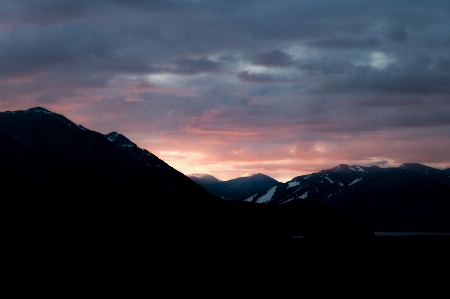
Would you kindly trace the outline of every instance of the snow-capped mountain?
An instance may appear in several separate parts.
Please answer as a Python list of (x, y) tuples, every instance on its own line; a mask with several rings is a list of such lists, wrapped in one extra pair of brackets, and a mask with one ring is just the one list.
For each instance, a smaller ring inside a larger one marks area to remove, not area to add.
[(270, 203), (283, 204), (296, 199), (310, 199), (315, 201), (324, 203), (330, 206), (336, 206), (349, 199), (348, 197), (336, 196), (344, 192), (353, 192), (357, 186), (357, 184), (361, 184), (371, 175), (383, 170), (375, 166), (371, 167), (364, 167), (357, 165), (350, 166), (342, 164), (331, 169), (321, 171), (317, 173), (295, 177), (290, 181), (279, 187), (277, 191), (272, 198)]
[(450, 179), (443, 171), (419, 164), (411, 163), (406, 163), (398, 167), (386, 168), (381, 168), (376, 166), (366, 167), (355, 165), (351, 166), (345, 165), (340, 165), (333, 168), (308, 175), (300, 176), (293, 179), (282, 186), (280, 186), (270, 202), (280, 204), (299, 198), (308, 198), (318, 202), (324, 203), (330, 206), (338, 206), (350, 201), (353, 201), (355, 197), (367, 196), (370, 192), (371, 195), (391, 194), (402, 190), (409, 193), (411, 188), (423, 190), (423, 197), (428, 198), (427, 194), (440, 184), (450, 187)]
[(296, 177), (288, 182), (274, 186), (269, 185), (260, 193), (244, 200), (255, 203), (266, 203), (280, 205), (284, 205), (294, 201), (305, 200), (311, 200), (338, 209), (348, 216), (367, 225), (376, 231), (409, 230), (450, 231), (450, 177), (447, 170), (441, 170), (415, 163), (405, 163), (398, 167), (382, 168), (375, 166), (367, 167), (356, 165), (351, 166), (342, 164), (333, 168), (310, 174)]

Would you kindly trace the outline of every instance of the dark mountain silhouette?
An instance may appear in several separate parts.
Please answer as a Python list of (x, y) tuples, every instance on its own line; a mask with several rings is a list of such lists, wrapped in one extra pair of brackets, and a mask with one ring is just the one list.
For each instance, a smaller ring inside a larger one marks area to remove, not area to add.
[(204, 174), (191, 174), (193, 175), (188, 175), (189, 178), (196, 183), (206, 190), (210, 193), (219, 197), (223, 196), (222, 192), (223, 192), (222, 188), (221, 187), (221, 181), (214, 177), (215, 176)]
[(194, 181), (211, 193), (224, 199), (233, 200), (244, 200), (250, 197), (259, 197), (266, 193), (267, 189), (280, 184), (281, 183), (266, 175), (262, 174), (256, 174), (248, 177), (242, 177), (226, 181), (220, 181), (215, 177), (208, 175), (190, 175), (189, 177)]
[[(88, 187), (92, 194), (116, 194), (122, 190), (131, 195), (151, 195), (168, 192), (176, 192), (180, 197), (193, 198), (198, 194), (205, 194), (204, 190), (192, 184), (186, 177), (146, 151), (141, 149), (111, 142), (104, 135), (87, 129), (75, 124), (63, 116), (48, 111), (42, 108), (33, 108), (28, 110), (0, 114), (0, 130), (15, 142), (16, 147), (26, 148), (34, 164), (39, 164), (54, 177), (51, 185), (48, 180), (42, 178), (39, 171), (29, 178), (41, 182), (50, 193), (59, 189), (64, 191), (70, 197), (85, 192)], [(155, 179), (156, 176), (163, 177), (168, 170), (172, 177), (172, 188), (164, 190), (165, 185), (162, 180)], [(109, 189), (104, 186), (107, 181), (115, 190)], [(33, 165), (29, 169), (36, 169)]]
[(261, 199), (260, 195), (251, 198), (251, 202), (264, 202), (277, 205), (288, 205), (294, 202), (310, 200), (336, 208), (352, 219), (363, 223), (375, 231), (433, 231), (450, 232), (450, 176), (447, 170), (440, 170), (416, 163), (405, 163), (398, 167), (382, 168), (376, 166), (364, 167), (357, 165), (350, 166), (343, 164), (330, 169), (307, 175), (299, 176), (284, 184), (277, 185), (275, 189), (271, 184), (265, 187), (265, 194), (271, 195)]
[[(240, 201), (228, 201), (216, 197), (148, 151), (140, 148), (121, 134), (114, 132), (104, 135), (76, 124), (59, 114), (37, 107), (29, 110), (0, 113), (0, 185), (2, 192), (2, 210), (7, 216), (12, 237), (31, 242), (69, 241), (73, 244), (97, 244), (119, 242), (121, 248), (127, 244), (149, 248), (149, 243), (164, 249), (193, 244), (209, 244), (213, 242), (236, 244), (255, 241), (291, 243), (296, 239), (289, 238), (290, 234), (307, 238), (351, 236), (355, 238), (374, 236), (370, 230), (347, 218), (337, 211), (318, 204), (305, 201), (291, 205), (291, 209), (274, 205), (257, 205)], [(242, 189), (252, 187), (275, 181), (261, 174), (244, 180), (232, 180), (234, 185)], [(316, 219), (321, 219), (319, 226)]]

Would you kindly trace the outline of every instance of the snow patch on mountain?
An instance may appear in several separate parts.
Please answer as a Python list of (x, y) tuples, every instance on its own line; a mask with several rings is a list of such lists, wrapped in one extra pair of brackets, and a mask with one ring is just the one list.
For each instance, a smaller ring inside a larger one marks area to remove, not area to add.
[(310, 191), (306, 191), (306, 192), (302, 194), (299, 198), (302, 199), (304, 199), (308, 197), (308, 192)]
[(287, 188), (295, 187), (296, 186), (300, 185), (300, 182), (294, 181), (290, 182), (288, 182), (288, 184)]
[(288, 203), (289, 202), (293, 200), (298, 198), (300, 199), (304, 199), (308, 197), (308, 191), (307, 191), (304, 193), (299, 197), (295, 197), (297, 196), (292, 197), (281, 203), (282, 204)]
[(349, 169), (351, 169), (353, 171), (358, 171), (354, 169), (355, 168), (349, 167)]
[(363, 170), (365, 169), (363, 169), (358, 165), (354, 166), (356, 167), (358, 171), (366, 173), (367, 172)]
[(337, 166), (336, 169), (337, 170), (339, 171), (343, 169), (347, 168), (349, 167), (345, 164), (341, 164)]
[(141, 149), (147, 157), (153, 156), (153, 154), (146, 150), (142, 149)]
[(335, 182), (329, 178), (326, 176), (325, 175), (325, 179), (326, 179), (332, 184)]
[(342, 186), (341, 187), (345, 185), (343, 183), (338, 181), (338, 185)]
[(298, 189), (291, 193), (293, 194), (297, 192), (303, 188), (303, 186), (300, 186)]
[(282, 204), (284, 204), (291, 201), (297, 197), (293, 197), (291, 198), (290, 198), (281, 203)]
[(106, 138), (111, 142), (112, 142), (117, 138), (118, 134), (119, 133), (113, 132), (112, 132), (109, 137)]
[(37, 107), (28, 109), (25, 111), (26, 113), (29, 112), (42, 113), (50, 115), (55, 114), (52, 112), (47, 110), (47, 109), (40, 107)]
[(307, 179), (311, 177), (311, 175), (308, 176), (302, 179)]
[(268, 190), (268, 192), (264, 195), (262, 196), (258, 199), (257, 199), (256, 203), (266, 203), (270, 201), (275, 193), (277, 186), (275, 186)]
[(244, 201), (249, 202), (253, 201), (253, 199), (259, 194), (257, 193), (255, 194), (244, 200)]
[(350, 186), (362, 180), (362, 176), (361, 178), (358, 178), (351, 182), (348, 186)]

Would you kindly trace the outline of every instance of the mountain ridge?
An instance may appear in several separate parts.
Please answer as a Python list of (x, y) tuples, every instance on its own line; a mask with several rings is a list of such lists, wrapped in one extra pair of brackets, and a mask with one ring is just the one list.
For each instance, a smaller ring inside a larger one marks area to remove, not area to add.
[(256, 194), (260, 194), (268, 186), (272, 187), (281, 183), (270, 177), (264, 174), (259, 173), (246, 177), (241, 177), (225, 181), (221, 181), (212, 176), (198, 177), (191, 175), (187, 176), (211, 193), (224, 199), (239, 201), (247, 198)]
[[(65, 237), (74, 238), (84, 244), (88, 242), (102, 242), (106, 238), (111, 242), (117, 238), (147, 243), (148, 236), (162, 244), (174, 244), (175, 240), (195, 240), (200, 244), (209, 240), (237, 242), (256, 240), (270, 242), (281, 239), (291, 244), (290, 234), (313, 238), (319, 236), (336, 236), (372, 237), (373, 233), (365, 227), (347, 218), (337, 211), (330, 211), (323, 205), (312, 205), (306, 202), (295, 207), (302, 216), (302, 221), (287, 221), (287, 217), (296, 217), (294, 211), (287, 212), (273, 205), (255, 205), (245, 202), (223, 200), (211, 194), (187, 177), (148, 151), (140, 148), (130, 140), (117, 132), (102, 134), (77, 125), (65, 117), (36, 106), (27, 110), (0, 113), (0, 153), (5, 154), (0, 157), (0, 187), (3, 191), (3, 207), (11, 221), (20, 222), (20, 233), (33, 238), (43, 238), (49, 242)], [(318, 218), (322, 219), (322, 224), (313, 226), (308, 224)], [(304, 214), (303, 208), (310, 209), (310, 214)], [(259, 179), (268, 179), (260, 174)]]
[(367, 166), (341, 164), (329, 169), (325, 169), (314, 173), (298, 176), (285, 183), (281, 183), (276, 186), (268, 185), (257, 194), (245, 199), (236, 195), (241, 200), (257, 203), (265, 203), (279, 205), (283, 205), (302, 200), (310, 200), (336, 208), (349, 217), (363, 223), (375, 231), (421, 231), (425, 230), (450, 232), (450, 176), (446, 170), (441, 170), (417, 163), (405, 163), (397, 167), (381, 168), (377, 166)]

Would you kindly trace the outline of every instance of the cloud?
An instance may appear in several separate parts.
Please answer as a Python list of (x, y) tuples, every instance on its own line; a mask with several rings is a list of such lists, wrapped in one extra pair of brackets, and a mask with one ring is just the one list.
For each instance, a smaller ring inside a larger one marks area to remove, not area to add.
[(252, 83), (266, 83), (281, 82), (285, 82), (290, 80), (287, 78), (267, 73), (253, 73), (246, 71), (242, 71), (237, 74), (237, 78), (245, 82)]
[(371, 165), (380, 166), (378, 167), (389, 165), (389, 161), (385, 160), (380, 160), (382, 161), (375, 161), (371, 162)]
[(214, 72), (219, 70), (219, 63), (203, 57), (198, 59), (192, 58), (187, 58), (177, 59), (175, 63), (175, 67), (173, 71), (175, 73), (191, 75), (206, 72)]
[[(0, 0), (0, 109), (5, 110), (25, 109), (34, 106), (44, 106), (80, 121), (84, 126), (106, 133), (115, 130), (123, 133), (152, 151), (164, 153), (166, 158), (186, 169), (200, 165), (199, 172), (211, 165), (212, 172), (232, 178), (233, 174), (258, 172), (262, 168), (280, 177), (313, 171), (345, 161), (390, 166), (403, 160), (432, 163), (450, 163), (450, 158), (443, 148), (449, 138), (450, 54), (450, 1), (429, 1), (425, 5), (420, 1), (299, 1), (216, 1), (152, 0), (112, 1)], [(202, 153), (202, 156), (189, 155), (182, 161), (183, 153)]]
[(379, 69), (383, 69), (392, 63), (394, 63), (396, 59), (390, 58), (384, 53), (382, 52), (374, 52), (371, 54), (370, 65), (373, 67)]
[(283, 51), (279, 50), (273, 50), (273, 51), (257, 54), (255, 58), (253, 59), (252, 63), (256, 65), (260, 65), (268, 67), (284, 67), (289, 66), (293, 64), (293, 61), (289, 54)]
[(398, 26), (392, 26), (386, 30), (385, 35), (389, 40), (396, 42), (404, 42), (407, 40), (408, 36), (408, 34), (404, 27)]
[(351, 49), (373, 49), (380, 48), (381, 44), (381, 41), (375, 38), (369, 38), (333, 38), (324, 40), (314, 41), (311, 45), (315, 47), (326, 48), (333, 48), (350, 50)]

